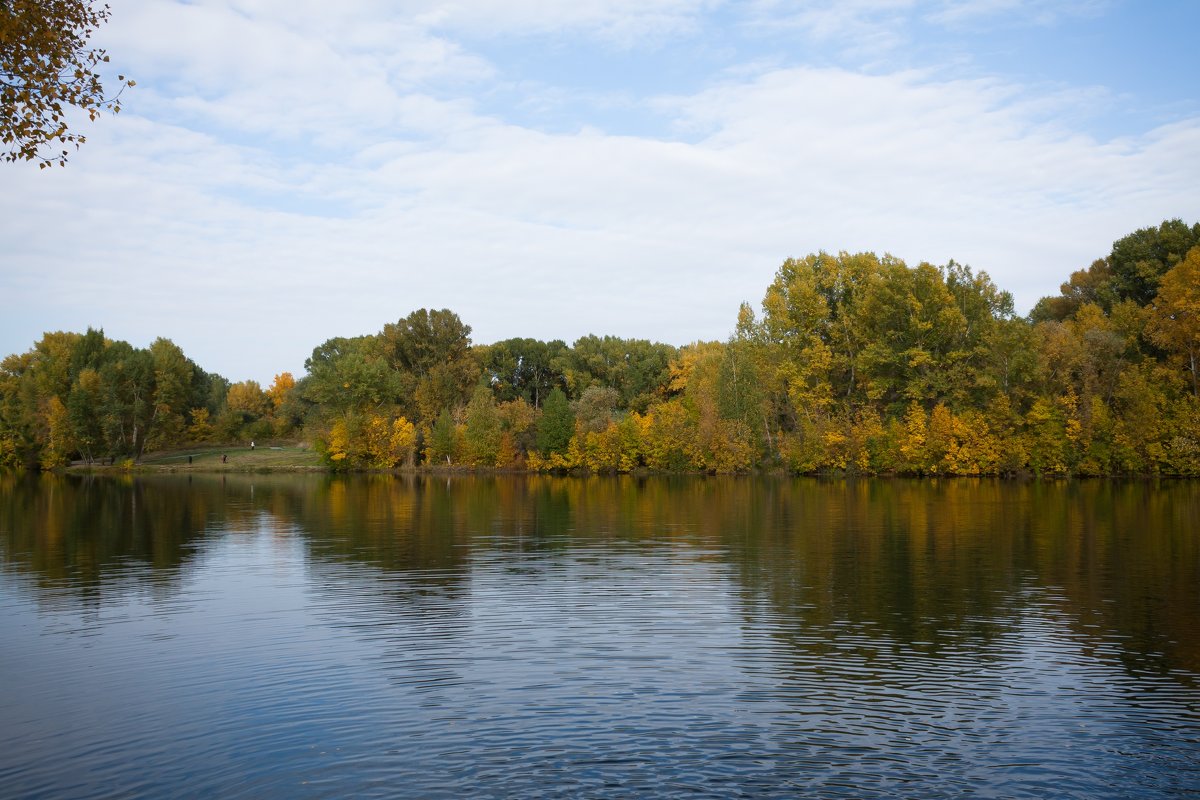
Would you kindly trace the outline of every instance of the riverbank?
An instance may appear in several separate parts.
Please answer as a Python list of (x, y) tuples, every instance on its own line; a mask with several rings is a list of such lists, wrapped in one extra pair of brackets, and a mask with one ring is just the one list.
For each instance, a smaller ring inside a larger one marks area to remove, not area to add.
[(322, 463), (319, 455), (309, 447), (295, 444), (250, 446), (192, 448), (151, 453), (136, 462), (132, 459), (118, 459), (111, 463), (76, 463), (64, 468), (65, 472), (73, 474), (208, 472), (291, 472), (328, 471), (328, 467)]
[[(192, 448), (151, 453), (136, 462), (132, 459), (118, 459), (111, 463), (94, 462), (90, 464), (78, 462), (54, 471), (72, 474), (257, 473), (334, 473), (347, 471), (333, 468), (323, 461), (318, 453), (305, 443), (289, 442), (253, 447), (244, 446)], [(457, 464), (422, 465), (387, 469), (351, 469), (356, 473), (390, 473), (449, 475), (454, 474), (547, 474), (537, 469), (485, 467)], [(1034, 473), (1023, 470), (1002, 475), (923, 475), (892, 473), (872, 474), (858, 473), (856, 477), (995, 477), (1012, 480), (1027, 480), (1039, 478)], [(1108, 475), (1104, 476), (1076, 475), (1055, 473), (1039, 476), (1053, 479), (1104, 478), (1109, 479), (1187, 477), (1162, 475)], [(695, 475), (708, 474), (701, 472), (659, 472), (642, 466), (629, 473), (638, 476), (682, 474)], [(757, 469), (748, 474), (781, 476), (794, 474), (781, 467)], [(820, 471), (806, 474), (828, 477), (848, 477), (851, 473)], [(586, 475), (594, 473), (576, 469), (554, 474)]]
[[(55, 471), (72, 474), (246, 473), (346, 472), (334, 468), (323, 462), (319, 454), (308, 445), (300, 443), (286, 443), (253, 447), (244, 446), (191, 448), (150, 453), (139, 460), (117, 459), (112, 462), (75, 463)], [(462, 474), (466, 473), (511, 474), (537, 474), (530, 470), (456, 465), (426, 465), (385, 469), (352, 469), (353, 473), (381, 473)]]

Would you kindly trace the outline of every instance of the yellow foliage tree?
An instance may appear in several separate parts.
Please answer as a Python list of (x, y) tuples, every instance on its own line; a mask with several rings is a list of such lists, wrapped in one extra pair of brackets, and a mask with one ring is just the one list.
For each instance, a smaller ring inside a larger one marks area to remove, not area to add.
[(622, 465), (621, 429), (615, 421), (611, 421), (606, 429), (600, 432), (588, 431), (584, 437), (584, 463), (588, 470), (599, 472), (616, 472), (621, 471)]
[(351, 414), (335, 420), (330, 427), (325, 446), (325, 456), (331, 465), (340, 468), (364, 468), (389, 469), (404, 465), (411, 466), (415, 460), (416, 438), (416, 427), (403, 416), (393, 418), (381, 413), (368, 413), (361, 416)]
[(1152, 339), (1181, 358), (1190, 374), (1193, 397), (1200, 397), (1200, 378), (1198, 374), (1200, 358), (1200, 246), (1190, 250), (1185, 259), (1176, 265), (1163, 276), (1155, 299), (1152, 305), (1147, 331)]
[(804, 416), (799, 420), (795, 429), (779, 433), (778, 444), (779, 453), (792, 471), (799, 473), (809, 473), (828, 467), (841, 468), (837, 463), (830, 464), (830, 447), (840, 447), (842, 433), (834, 432), (832, 437), (828, 419), (824, 417)]
[(636, 412), (630, 412), (627, 416), (618, 422), (618, 431), (620, 443), (620, 471), (629, 472), (639, 467), (642, 463), (642, 432), (645, 428), (645, 422), (644, 417)]
[(272, 408), (270, 399), (255, 380), (247, 380), (231, 385), (227, 393), (226, 402), (227, 408), (232, 411), (245, 413), (257, 417), (266, 415)]
[(1065, 429), (1061, 411), (1056, 404), (1044, 398), (1038, 398), (1025, 416), (1025, 422), (1028, 459), (1028, 465), (1037, 474), (1059, 474), (1066, 471), (1066, 461), (1064, 457)]
[(878, 452), (885, 434), (883, 423), (879, 414), (874, 408), (862, 408), (854, 412), (840, 415), (839, 423), (845, 432), (843, 441), (845, 469), (857, 473), (871, 473), (877, 471), (882, 460)]
[(928, 424), (927, 416), (923, 408), (914, 401), (909, 406), (903, 421), (903, 430), (899, 444), (902, 468), (907, 471), (922, 473), (926, 471), (928, 467), (925, 459)]
[(350, 428), (345, 418), (339, 418), (333, 422), (329, 431), (325, 448), (326, 458), (336, 467), (348, 467), (353, 464), (352, 435)]
[(1176, 474), (1192, 476), (1200, 476), (1200, 402), (1197, 398), (1184, 396), (1178, 400), (1171, 416), (1176, 423), (1167, 444), (1166, 451), (1170, 471)]
[(1065, 466), (1069, 469), (1073, 469), (1078, 463), (1083, 452), (1089, 444), (1079, 413), (1079, 399), (1073, 388), (1068, 388), (1067, 392), (1058, 398), (1058, 404), (1064, 423), (1065, 447), (1063, 451), (1063, 458)]
[(753, 433), (745, 423), (737, 420), (722, 420), (718, 421), (709, 441), (704, 465), (707, 470), (719, 474), (730, 474), (748, 471), (752, 467), (755, 454), (755, 447), (753, 439)]
[(111, 16), (107, 5), (97, 7), (89, 0), (6, 0), (0, 4), (0, 140), (6, 148), (0, 159), (7, 161), (35, 160), (41, 168), (57, 163), (64, 166), (69, 155), (64, 146), (80, 147), (86, 136), (71, 131), (67, 123), (73, 120), (72, 107), (93, 120), (103, 111), (120, 112), (120, 93), (135, 82), (118, 75), (116, 93), (106, 97), (100, 74), (101, 65), (110, 60), (104, 49), (89, 46), (89, 36)]
[(190, 413), (191, 422), (187, 430), (188, 439), (193, 442), (198, 443), (211, 441), (214, 434), (214, 428), (210, 421), (210, 414), (207, 408), (193, 408)]
[(955, 415), (953, 419), (953, 438), (946, 458), (947, 472), (962, 475), (975, 475), (992, 474), (1001, 471), (1002, 451), (1000, 443), (991, 430), (984, 415), (977, 410), (969, 410), (960, 415)]
[(62, 466), (68, 463), (70, 455), (74, 451), (74, 446), (71, 435), (71, 428), (67, 408), (57, 396), (52, 396), (48, 401), (45, 415), (48, 434), (48, 440), (42, 451), (42, 467), (48, 469)]
[(392, 434), (390, 442), (391, 452), (394, 458), (393, 465), (399, 464), (411, 466), (415, 461), (416, 446), (417, 438), (415, 425), (402, 416), (392, 422)]
[(926, 432), (924, 449), (922, 460), (932, 474), (954, 474), (958, 466), (955, 455), (960, 446), (955, 435), (954, 417), (944, 403), (938, 403), (930, 414)]
[(390, 420), (387, 416), (379, 414), (369, 414), (364, 426), (366, 459), (369, 466), (388, 469), (404, 465), (411, 466), (415, 458), (416, 436), (416, 427), (403, 416)]
[(277, 410), (282, 406), (286, 399), (288, 394), (295, 386), (295, 380), (290, 372), (283, 372), (274, 376), (273, 382), (266, 392), (271, 402), (273, 410)]
[(520, 468), (522, 460), (522, 455), (518, 447), (516, 438), (510, 430), (502, 430), (496, 456), (496, 466), (502, 468)]
[(687, 410), (680, 399), (677, 398), (651, 406), (645, 415), (642, 445), (646, 464), (652, 469), (664, 471), (683, 471), (700, 468), (693, 458), (693, 449), (696, 437), (694, 426), (690, 422)]

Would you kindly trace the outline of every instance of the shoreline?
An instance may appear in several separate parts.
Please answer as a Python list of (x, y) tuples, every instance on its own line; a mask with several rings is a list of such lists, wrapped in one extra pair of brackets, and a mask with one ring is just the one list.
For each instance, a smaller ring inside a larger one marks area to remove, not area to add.
[(45, 470), (56, 474), (105, 476), (148, 475), (297, 474), (427, 476), (502, 475), (578, 477), (629, 475), (637, 478), (654, 477), (806, 477), (828, 479), (900, 479), (983, 478), (1017, 482), (1044, 480), (1123, 480), (1194, 479), (1194, 476), (1162, 474), (1109, 474), (1047, 473), (1040, 475), (1032, 472), (963, 474), (950, 473), (865, 472), (838, 470), (795, 472), (778, 466), (733, 473), (713, 473), (701, 471), (661, 471), (642, 466), (628, 472), (592, 471), (585, 468), (542, 470), (525, 467), (494, 467), (450, 464), (410, 465), (391, 468), (341, 468), (322, 463), (318, 454), (304, 443), (289, 442), (285, 444), (268, 444), (254, 448), (242, 446), (162, 451), (150, 454), (139, 463), (126, 458), (111, 464), (77, 463)]
[(338, 469), (323, 464), (250, 464), (240, 462), (220, 464), (153, 464), (73, 465), (46, 471), (54, 474), (91, 476), (168, 475), (283, 474), (430, 476), (500, 476), (609, 477), (626, 475), (637, 478), (656, 477), (814, 478), (823, 479), (896, 479), (919, 480), (958, 479), (988, 479), (1018, 482), (1047, 480), (1060, 481), (1106, 480), (1110, 481), (1195, 480), (1194, 476), (1159, 474), (1126, 474), (1086, 475), (1063, 473), (1039, 475), (1028, 472), (1012, 474), (946, 474), (831, 472), (794, 473), (784, 469), (766, 469), (735, 473), (711, 473), (695, 471), (658, 471), (642, 468), (628, 472), (598, 472), (585, 470), (547, 471), (508, 467), (482, 467), (462, 465), (418, 466), (390, 468)]

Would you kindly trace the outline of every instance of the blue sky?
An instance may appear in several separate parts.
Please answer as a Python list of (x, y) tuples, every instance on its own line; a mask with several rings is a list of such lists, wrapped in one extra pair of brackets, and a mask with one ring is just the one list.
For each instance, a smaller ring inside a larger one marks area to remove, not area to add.
[(450, 307), (472, 326), (477, 343), (518, 336), (571, 341), (588, 333), (643, 337), (680, 344), (729, 336), (741, 301), (757, 305), (781, 260), (821, 250), (889, 252), (911, 263), (956, 260), (988, 272), (1022, 312), (1126, 233), (1171, 217), (1200, 221), (1200, 51), (1190, 40), (1200, 28), (1200, 3), (1102, 0), (701, 0), (316, 1), (310, 0), (111, 0), (113, 20), (95, 35), (117, 69), (137, 79), (120, 115), (85, 126), (89, 141), (64, 170), (1, 164), (0, 230), (7, 245), (0, 257), (0, 352), (24, 352), (45, 330), (97, 328), (142, 346), (165, 335), (210, 371), (265, 382), (284, 369), (299, 374), (311, 349), (331, 336), (369, 333), (419, 307)]

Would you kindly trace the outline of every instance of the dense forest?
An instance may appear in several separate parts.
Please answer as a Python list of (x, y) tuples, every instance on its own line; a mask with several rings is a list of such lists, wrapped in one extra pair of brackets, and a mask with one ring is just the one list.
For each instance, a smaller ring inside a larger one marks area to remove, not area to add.
[(234, 383), (202, 369), (166, 338), (140, 349), (96, 331), (47, 333), (27, 353), (7, 356), (0, 365), (0, 466), (49, 469), (80, 461), (138, 458), (149, 450), (303, 437), (335, 468), (358, 469), (446, 465), (544, 470), (745, 472), (756, 469), (877, 474), (1200, 475), (1200, 226), (1172, 220), (1118, 239), (1107, 256), (1070, 275), (1057, 296), (1043, 298), (1026, 318), (1015, 315), (1012, 298), (984, 273), (959, 264), (912, 266), (888, 255), (820, 253), (781, 264), (757, 311), (743, 303), (729, 340), (677, 346), (594, 334), (572, 343), (524, 339), (472, 345), (469, 326), (450, 310), (417, 310), (370, 336), (330, 339), (314, 349), (299, 380), (283, 372), (265, 389), (253, 380)]

